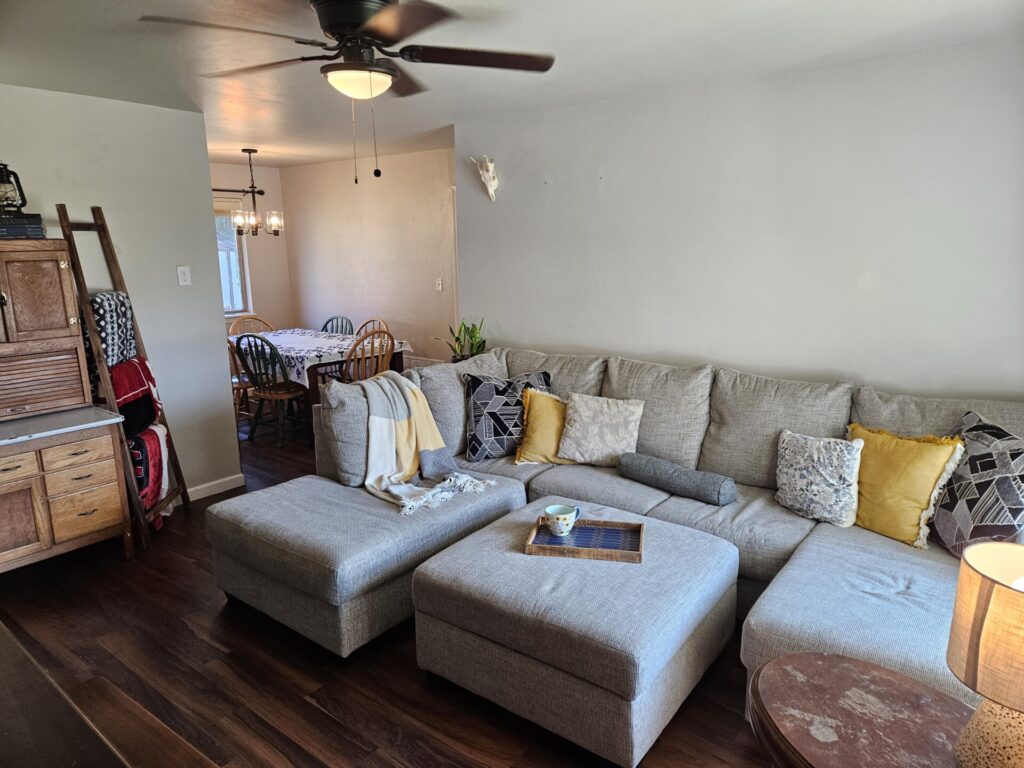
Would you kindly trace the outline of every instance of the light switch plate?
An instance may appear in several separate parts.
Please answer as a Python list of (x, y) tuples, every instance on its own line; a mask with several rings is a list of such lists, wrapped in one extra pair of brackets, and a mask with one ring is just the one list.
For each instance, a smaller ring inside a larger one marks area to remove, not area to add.
[(440, 276), (435, 279), (435, 289), (438, 293), (443, 291), (443, 280)]
[(189, 265), (179, 265), (177, 268), (178, 286), (192, 286), (191, 269)]

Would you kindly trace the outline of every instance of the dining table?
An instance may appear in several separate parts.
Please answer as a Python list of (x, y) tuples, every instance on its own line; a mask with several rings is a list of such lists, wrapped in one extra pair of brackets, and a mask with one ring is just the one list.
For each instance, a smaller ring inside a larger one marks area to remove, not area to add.
[[(359, 337), (349, 334), (334, 334), (316, 330), (296, 328), (261, 332), (255, 334), (267, 340), (277, 348), (283, 360), (289, 379), (306, 387), (306, 415), (309, 435), (312, 440), (312, 407), (319, 403), (319, 378), (322, 370), (335, 367), (342, 362)], [(390, 368), (400, 373), (404, 368), (404, 353), (413, 351), (411, 345), (406, 341), (396, 339)], [(232, 344), (236, 343), (240, 335), (228, 336)]]

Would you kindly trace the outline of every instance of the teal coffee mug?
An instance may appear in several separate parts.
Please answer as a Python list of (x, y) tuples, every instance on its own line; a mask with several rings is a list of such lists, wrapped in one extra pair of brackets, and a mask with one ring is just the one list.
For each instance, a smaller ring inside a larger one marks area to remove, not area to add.
[(580, 514), (580, 508), (566, 505), (553, 505), (545, 508), (545, 521), (549, 530), (553, 535), (561, 537), (568, 535), (571, 531)]

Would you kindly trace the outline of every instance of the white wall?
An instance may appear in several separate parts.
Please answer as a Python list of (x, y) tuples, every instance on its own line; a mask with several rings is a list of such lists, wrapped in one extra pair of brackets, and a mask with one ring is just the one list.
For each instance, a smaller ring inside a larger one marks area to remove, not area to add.
[[(269, 321), (276, 328), (295, 327), (287, 246), (290, 219), (284, 205), (281, 189), (280, 173), (277, 168), (256, 167), (254, 173), (257, 186), (265, 191), (265, 195), (256, 199), (259, 211), (276, 210), (285, 212), (285, 229), (276, 237), (263, 231), (256, 237), (246, 236), (245, 241), (250, 283), (250, 301), (252, 311)], [(209, 164), (213, 187), (237, 189), (249, 187), (250, 182), (248, 165), (220, 164)], [(229, 194), (215, 193), (213, 198), (230, 198)], [(246, 210), (252, 207), (250, 199), (243, 204)]]
[[(210, 210), (210, 176), (202, 114), (0, 84), (0, 157), (19, 173), (29, 199), (28, 211), (44, 214), (50, 237), (60, 237), (54, 206), (63, 201), (74, 220), (89, 220), (91, 205), (102, 205), (163, 399), (187, 483), (197, 496), (240, 485), (239, 455), (234, 426), (213, 222)], [(83, 265), (91, 288), (110, 287), (95, 237), (86, 233), (75, 238), (82, 244)], [(178, 287), (176, 265), (191, 264), (193, 286)]]
[[(281, 172), (295, 313), (299, 326), (318, 329), (330, 315), (348, 315), (356, 325), (374, 316), (385, 319), (396, 338), (410, 341), (416, 357), (448, 358), (450, 351), (432, 336), (446, 337), (448, 326), (455, 321), (455, 255), (451, 149), (386, 156), (380, 159), (383, 177), (373, 178), (371, 164), (365, 158), (360, 161), (360, 184), (354, 184), (351, 160), (285, 168)], [(443, 290), (435, 291), (435, 279), (441, 277)]]
[[(805, 377), (844, 377), (907, 392), (1023, 397), (1024, 383), (1024, 40), (1018, 38), (933, 50), (637, 99), (586, 105), (456, 126), (461, 315), (487, 317), (491, 341), (556, 350), (613, 352), (669, 361), (705, 360), (758, 372)], [(495, 157), (504, 184), (491, 204), (466, 156), (482, 153)]]

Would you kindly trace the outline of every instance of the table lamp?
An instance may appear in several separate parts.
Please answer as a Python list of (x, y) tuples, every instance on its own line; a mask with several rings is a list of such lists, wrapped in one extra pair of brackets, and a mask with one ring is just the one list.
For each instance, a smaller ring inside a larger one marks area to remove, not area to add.
[(984, 698), (957, 741), (955, 752), (960, 768), (1007, 768), (1024, 766), (1024, 545), (1006, 542), (985, 542), (967, 547), (962, 558), (947, 654), (948, 667), (963, 683)]

